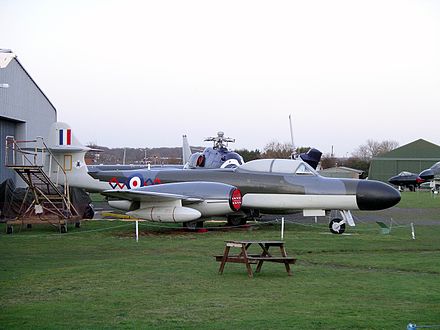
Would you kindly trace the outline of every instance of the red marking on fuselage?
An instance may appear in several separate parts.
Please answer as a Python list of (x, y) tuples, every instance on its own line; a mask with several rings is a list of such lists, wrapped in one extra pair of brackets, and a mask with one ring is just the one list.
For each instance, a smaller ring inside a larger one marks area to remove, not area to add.
[(109, 180), (110, 187), (111, 185), (112, 189), (115, 189), (116, 187), (120, 187), (118, 188), (122, 189), (126, 186), (125, 185), (124, 183), (120, 183), (117, 179), (118, 178), (114, 177)]

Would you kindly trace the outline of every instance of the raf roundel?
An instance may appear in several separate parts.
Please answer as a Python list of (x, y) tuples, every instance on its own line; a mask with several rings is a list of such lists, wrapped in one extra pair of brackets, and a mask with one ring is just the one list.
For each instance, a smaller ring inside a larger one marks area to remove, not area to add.
[(142, 186), (142, 182), (143, 182), (139, 176), (133, 176), (129, 181), (128, 187), (129, 189), (133, 189), (138, 188)]

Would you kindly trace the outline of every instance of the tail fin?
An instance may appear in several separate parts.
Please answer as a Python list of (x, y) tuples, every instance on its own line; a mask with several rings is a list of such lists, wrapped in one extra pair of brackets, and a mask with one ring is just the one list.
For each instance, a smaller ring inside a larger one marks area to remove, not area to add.
[(90, 150), (90, 148), (86, 147), (79, 142), (70, 126), (68, 124), (61, 122), (55, 122), (50, 129), (48, 141), (47, 145), (51, 150), (53, 152), (86, 152)]
[[(87, 189), (89, 191), (101, 191), (108, 188), (109, 185), (94, 179), (89, 175), (85, 161), (85, 156), (86, 152), (92, 149), (83, 145), (75, 136), (74, 132), (68, 124), (61, 122), (57, 122), (51, 125), (47, 146), (55, 157), (58, 163), (64, 170), (67, 176), (70, 186)], [(51, 166), (52, 169), (50, 175), (52, 180), (54, 179), (60, 174), (55, 170), (56, 166)]]
[(183, 135), (182, 153), (182, 162), (184, 166), (189, 160), (192, 153), (189, 145), (188, 140), (186, 135)]

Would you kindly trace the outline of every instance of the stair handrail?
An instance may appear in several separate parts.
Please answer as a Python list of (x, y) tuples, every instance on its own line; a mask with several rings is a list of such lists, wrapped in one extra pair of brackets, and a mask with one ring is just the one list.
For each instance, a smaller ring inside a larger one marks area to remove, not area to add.
[[(57, 166), (57, 176), (56, 185), (58, 185), (59, 174), (61, 169), (64, 179), (64, 183), (63, 185), (64, 189), (64, 193), (67, 197), (67, 201), (69, 209), (70, 209), (71, 205), (70, 200), (70, 195), (68, 182), (67, 178), (67, 174), (64, 168), (58, 161), (50, 149), (46, 144), (43, 137), (39, 136), (37, 136), (37, 140), (41, 140), (42, 146), (45, 148), (41, 148), (43, 156), (44, 156), (44, 150), (46, 150), (50, 156), (49, 171), (49, 180), (51, 177), (51, 170), (52, 160), (54, 160)], [(43, 161), (44, 163), (44, 158)]]
[[(6, 167), (13, 167), (30, 166), (39, 167), (42, 174), (45, 175), (59, 193), (57, 186), (59, 185), (59, 173), (64, 177), (64, 182), (63, 186), (64, 190), (63, 200), (69, 212), (74, 211), (77, 216), (78, 212), (71, 202), (69, 185), (66, 171), (57, 159), (52, 151), (46, 144), (43, 137), (37, 136), (35, 140), (15, 140), (15, 136), (6, 136), (6, 142), (5, 157), (4, 159)], [(56, 182), (52, 182), (52, 160), (57, 167), (56, 176)], [(27, 147), (20, 147), (19, 143), (33, 143), (35, 144), (34, 148), (26, 146)], [(49, 158), (48, 168), (49, 172), (48, 174), (45, 169), (46, 155), (46, 151)], [(16, 163), (21, 154), (22, 158), (22, 164)], [(39, 152), (41, 155), (41, 165), (38, 161)], [(12, 159), (8, 159), (11, 153), (12, 150)]]

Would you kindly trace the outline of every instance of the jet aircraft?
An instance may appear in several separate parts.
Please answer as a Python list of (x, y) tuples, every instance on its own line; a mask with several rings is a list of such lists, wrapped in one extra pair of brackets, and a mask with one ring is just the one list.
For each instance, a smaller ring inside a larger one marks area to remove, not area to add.
[(428, 169), (422, 171), (419, 175), (423, 180), (428, 181), (429, 181), (433, 192), (437, 194), (440, 190), (440, 184), (439, 180), (440, 176), (440, 162), (437, 162)]
[(319, 175), (315, 170), (302, 160), (274, 159), (263, 159), (249, 162), (235, 168), (229, 168), (206, 170), (176, 170), (110, 171), (90, 173), (93, 177), (105, 182), (133, 180), (149, 180), (154, 184), (130, 190), (107, 190), (101, 193), (111, 199), (116, 199), (119, 208), (127, 211), (129, 215), (153, 221), (180, 222), (194, 224), (208, 217), (226, 215), (230, 221), (238, 219), (238, 224), (244, 224), (247, 218), (262, 213), (290, 213), (300, 210), (307, 216), (324, 216), (327, 210), (341, 210), (342, 219), (333, 219), (329, 226), (333, 233), (344, 233), (346, 223), (355, 226), (350, 210), (379, 210), (391, 207), (400, 202), (400, 192), (383, 182), (348, 179), (325, 178)]
[[(84, 163), (85, 148), (72, 136), (73, 145), (68, 148), (62, 145), (51, 149), (58, 153), (59, 160), (70, 161), (72, 165), (68, 174), (70, 185), (100, 192), (109, 198), (109, 204), (114, 207), (126, 211), (128, 215), (152, 221), (171, 222), (179, 222), (189, 227), (194, 227), (203, 223), (205, 219), (215, 216), (226, 216), (230, 224), (244, 224), (249, 218), (257, 217), (261, 214), (302, 212), (306, 216), (324, 216), (328, 210), (340, 210), (341, 218), (331, 219), (329, 226), (331, 232), (339, 234), (345, 232), (345, 224), (355, 226), (350, 210), (379, 210), (391, 207), (400, 202), (400, 192), (383, 182), (348, 179), (325, 178), (321, 176), (307, 163), (300, 157), (296, 159), (262, 159), (240, 164), (239, 159), (233, 157), (231, 162), (222, 168), (207, 168), (203, 166), (187, 167), (182, 169), (170, 168), (148, 168), (132, 170), (97, 170), (90, 173)], [(62, 125), (57, 128), (56, 136), (63, 134), (64, 129)]]
[(405, 171), (404, 171), (396, 175), (389, 178), (388, 182), (394, 185), (399, 187), (399, 190), (403, 190), (406, 186), (410, 191), (415, 191), (416, 188), (420, 186), (421, 183), (426, 182), (417, 174)]
[(420, 178), (427, 181), (432, 180), (436, 177), (434, 176), (440, 176), (440, 162), (437, 162), (428, 169), (427, 169), (423, 171), (419, 174)]

